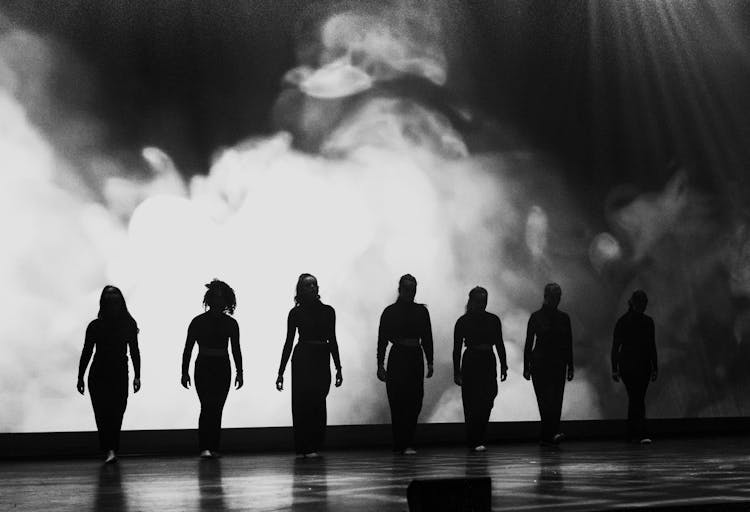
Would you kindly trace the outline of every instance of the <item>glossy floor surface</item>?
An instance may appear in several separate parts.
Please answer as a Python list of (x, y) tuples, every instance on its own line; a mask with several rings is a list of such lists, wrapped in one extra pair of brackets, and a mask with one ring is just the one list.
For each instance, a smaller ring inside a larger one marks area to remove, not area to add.
[(406, 489), (411, 479), (477, 476), (491, 476), (493, 510), (606, 510), (636, 506), (679, 505), (719, 502), (735, 505), (750, 498), (750, 438), (661, 440), (649, 446), (629, 445), (618, 442), (570, 442), (555, 450), (527, 443), (494, 445), (485, 454), (468, 454), (458, 447), (427, 448), (412, 456), (397, 456), (387, 451), (360, 451), (332, 452), (317, 460), (298, 460), (287, 454), (226, 455), (220, 459), (203, 461), (193, 457), (122, 457), (118, 463), (105, 466), (94, 460), (10, 461), (0, 462), (0, 510), (17, 511), (37, 510), (158, 511), (290, 510), (299, 511), (407, 511)]

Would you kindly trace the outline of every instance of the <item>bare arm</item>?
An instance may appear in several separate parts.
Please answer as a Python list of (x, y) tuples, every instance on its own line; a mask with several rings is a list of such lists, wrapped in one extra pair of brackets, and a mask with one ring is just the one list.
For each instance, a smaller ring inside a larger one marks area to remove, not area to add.
[(189, 375), (189, 365), (192, 353), (193, 347), (196, 342), (195, 330), (194, 323), (195, 319), (189, 324), (182, 360), (182, 373), (183, 377)]
[(138, 342), (138, 331), (137, 327), (135, 327), (132, 334), (128, 340), (129, 351), (133, 366), (134, 374), (134, 379), (140, 379), (141, 359)]
[(84, 344), (79, 362), (78, 377), (78, 381), (82, 381), (91, 358), (93, 354), (95, 344), (93, 322), (88, 325), (86, 330)]
[(528, 322), (527, 327), (526, 339), (525, 343), (524, 352), (524, 374), (527, 375), (531, 370), (531, 360), (534, 341), (536, 333), (535, 332), (535, 327), (534, 316), (533, 313)]
[(658, 367), (657, 354), (655, 342), (655, 326), (653, 320), (650, 320), (649, 325), (649, 337), (648, 341), (650, 350), (650, 354), (651, 368), (652, 374), (658, 373)]
[(507, 365), (507, 359), (503, 336), (502, 331), (502, 324), (498, 316), (497, 327), (497, 338), (495, 343), (495, 347), (500, 361), (501, 369), (501, 373), (507, 373), (508, 366)]
[(385, 356), (388, 339), (386, 311), (384, 311), (381, 315), (378, 332), (377, 347), (377, 362), (378, 368), (383, 367), (384, 365)]
[(566, 350), (566, 362), (568, 367), (568, 371), (572, 371), (574, 366), (573, 361), (572, 336), (572, 330), (571, 326), (570, 317), (566, 315), (565, 332), (565, 341), (564, 339)]
[(454, 376), (461, 376), (461, 361), (460, 361), (463, 342), (463, 338), (464, 338), (461, 327), (461, 319), (459, 318), (456, 323), (454, 329), (453, 357), (453, 362)]
[(331, 330), (329, 334), (328, 340), (330, 349), (334, 364), (338, 372), (341, 368), (339, 349), (336, 336), (335, 327), (336, 321), (336, 317), (335, 310), (331, 307), (331, 313), (332, 317), (331, 322)]
[(281, 360), (278, 373), (279, 376), (283, 376), (289, 359), (291, 355), (296, 328), (296, 323), (294, 317), (295, 310), (293, 308), (289, 313), (287, 323), (287, 329), (285, 341), (282, 351)]
[(619, 364), (620, 352), (622, 348), (623, 341), (622, 332), (622, 325), (620, 320), (618, 320), (615, 325), (613, 336), (613, 340), (611, 352), (611, 364), (613, 376), (619, 374)]
[(236, 373), (239, 375), (243, 374), (243, 366), (241, 349), (240, 344), (240, 332), (238, 323), (232, 318), (232, 327), (230, 333), (230, 342)]
[(431, 326), (431, 322), (429, 312), (426, 307), (424, 307), (425, 321), (425, 331), (422, 338), (421, 342), (427, 361), (428, 366), (433, 366), (433, 339)]

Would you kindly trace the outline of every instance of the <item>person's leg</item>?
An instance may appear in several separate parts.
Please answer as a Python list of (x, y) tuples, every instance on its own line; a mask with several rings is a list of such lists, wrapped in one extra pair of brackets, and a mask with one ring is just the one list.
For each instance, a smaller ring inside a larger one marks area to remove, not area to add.
[(311, 452), (310, 444), (311, 402), (313, 397), (310, 391), (311, 382), (308, 347), (299, 342), (295, 347), (292, 357), (292, 410), (295, 451), (298, 455)]
[(636, 436), (634, 422), (635, 415), (634, 411), (635, 407), (634, 393), (632, 384), (628, 378), (623, 374), (622, 378), (626, 391), (628, 399), (626, 426), (626, 440), (630, 441)]
[(540, 436), (542, 443), (551, 442), (555, 433), (550, 422), (550, 380), (549, 369), (544, 366), (539, 362), (535, 362), (532, 372), (532, 381), (538, 405), (540, 417)]
[[(461, 394), (465, 427), (466, 442), (468, 447), (472, 449), (472, 419), (473, 421), (472, 412), (473, 412), (471, 399), (470, 386), (467, 387), (467, 383), (464, 379), (461, 386)], [(464, 366), (462, 363), (462, 380), (467, 374)]]
[(416, 428), (423, 404), (424, 390), (424, 362), (422, 350), (410, 350), (409, 356), (408, 381), (408, 385), (407, 400), (405, 404), (405, 413), (403, 439), (406, 448), (413, 448)]
[(464, 353), (462, 368), (462, 396), (465, 396), (464, 403), (467, 438), (467, 443), (470, 449), (484, 444), (487, 425), (495, 397), (497, 393), (497, 387), (494, 356), (490, 353), (474, 351), (470, 349)]
[(212, 447), (208, 449), (213, 452), (219, 451), (220, 447), (221, 431), (221, 425), (223, 410), (229, 391), (231, 384), (231, 366), (228, 358), (216, 358), (216, 371), (215, 369), (216, 377), (214, 380), (215, 385), (212, 389), (214, 409), (212, 417), (212, 422), (210, 434), (211, 436), (209, 441)]
[(395, 451), (403, 451), (406, 447), (405, 442), (404, 425), (406, 421), (405, 417), (407, 414), (406, 410), (405, 387), (408, 383), (404, 375), (408, 370), (404, 363), (405, 355), (401, 347), (393, 345), (388, 355), (386, 385), (389, 404), (391, 414), (393, 438), (393, 447)]
[(111, 411), (112, 415), (109, 426), (109, 443), (113, 451), (119, 451), (120, 447), (120, 435), (124, 414), (127, 406), (128, 394), (128, 376), (127, 367), (124, 367), (116, 377), (116, 382), (113, 382), (113, 386), (112, 407)]
[(97, 369), (92, 365), (87, 381), (89, 393), (94, 413), (97, 430), (100, 449), (104, 452), (111, 449), (108, 442), (106, 434), (106, 402), (103, 391), (105, 384), (100, 382), (97, 373)]
[(478, 412), (477, 439), (480, 445), (486, 445), (486, 435), (487, 429), (495, 399), (498, 392), (498, 388), (496, 366), (496, 361), (494, 354), (490, 353), (488, 358), (486, 354), (483, 358), (482, 377), (482, 391), (480, 409)]
[(561, 416), (564, 391), (566, 380), (566, 367), (564, 363), (558, 363), (552, 371), (550, 382), (550, 406), (549, 418), (550, 424), (549, 429), (553, 437), (560, 433)]
[(211, 426), (213, 422), (213, 408), (214, 406), (209, 384), (210, 380), (210, 371), (206, 358), (198, 356), (196, 359), (194, 369), (194, 384), (200, 403), (200, 409), (198, 426), (199, 448), (201, 452), (209, 451), (212, 449)]
[(641, 391), (642, 386), (640, 382), (641, 380), (637, 370), (627, 365), (621, 365), (621, 377), (628, 396), (627, 420), (626, 437), (628, 441), (635, 440), (640, 440), (641, 430), (640, 425), (643, 407), (642, 403), (645, 390)]
[(314, 366), (315, 378), (314, 387), (315, 393), (314, 406), (312, 411), (313, 421), (311, 426), (313, 430), (311, 437), (311, 451), (316, 452), (323, 448), (325, 439), (327, 420), (327, 405), (326, 401), (330, 388), (331, 381), (330, 362), (330, 355), (328, 345), (318, 345), (314, 347), (315, 351), (315, 368)]
[(651, 376), (644, 372), (640, 377), (635, 384), (634, 395), (635, 404), (634, 408), (635, 422), (635, 426), (637, 437), (641, 440), (649, 438), (649, 435), (646, 428), (646, 416), (645, 397), (649, 382), (650, 377)]

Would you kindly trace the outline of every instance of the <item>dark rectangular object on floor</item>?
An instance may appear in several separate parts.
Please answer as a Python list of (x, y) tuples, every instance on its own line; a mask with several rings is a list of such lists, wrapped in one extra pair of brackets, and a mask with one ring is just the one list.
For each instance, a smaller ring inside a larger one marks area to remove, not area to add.
[(413, 480), (409, 485), (407, 491), (407, 500), (410, 512), (489, 512), (491, 508), (491, 479), (487, 476), (477, 478), (464, 478)]

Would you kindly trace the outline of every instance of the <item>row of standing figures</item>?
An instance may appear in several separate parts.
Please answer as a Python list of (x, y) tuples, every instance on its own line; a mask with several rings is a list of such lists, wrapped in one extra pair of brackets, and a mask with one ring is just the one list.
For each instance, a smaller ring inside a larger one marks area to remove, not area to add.
[[(315, 457), (323, 446), (326, 427), (326, 400), (331, 384), (330, 360), (335, 364), (335, 387), (342, 386), (343, 379), (335, 328), (335, 309), (321, 302), (316, 277), (303, 273), (296, 284), (295, 306), (290, 310), (276, 385), (280, 392), (284, 387), (284, 370), (292, 357), (292, 409), (295, 452), (302, 457)], [(413, 455), (415, 431), (424, 395), (425, 362), (427, 379), (433, 375), (433, 344), (430, 317), (427, 307), (415, 302), (418, 281), (409, 273), (399, 279), (397, 301), (384, 309), (380, 319), (377, 347), (377, 378), (385, 383), (390, 408), (394, 451)], [(106, 462), (115, 462), (122, 421), (128, 398), (128, 348), (134, 369), (133, 391), (137, 393), (141, 387), (137, 324), (128, 311), (122, 292), (114, 286), (106, 286), (102, 291), (98, 316), (88, 325), (79, 365), (77, 391), (85, 393), (84, 374), (93, 354), (88, 384), (102, 451), (106, 452)], [(199, 347), (193, 375), (201, 407), (198, 430), (200, 457), (214, 457), (219, 449), (222, 411), (231, 385), (230, 347), (236, 371), (234, 382), (237, 390), (244, 385), (238, 323), (232, 316), (237, 303), (233, 289), (221, 280), (207, 284), (203, 302), (205, 311), (190, 322), (182, 360), (182, 386), (191, 387), (189, 365), (195, 343)], [(498, 393), (497, 358), (500, 362), (500, 381), (506, 381), (508, 368), (500, 318), (486, 310), (488, 295), (485, 289), (477, 286), (470, 291), (465, 313), (455, 323), (453, 354), (454, 382), (461, 387), (468, 449), (479, 452), (485, 451), (485, 437), (494, 400)], [(574, 377), (571, 322), (568, 315), (558, 309), (562, 292), (558, 284), (545, 285), (543, 306), (529, 318), (524, 353), (524, 379), (532, 380), (541, 419), (541, 444), (554, 445), (561, 441), (560, 422), (565, 383)], [(636, 290), (629, 301), (629, 309), (615, 324), (611, 357), (613, 380), (623, 381), (629, 398), (627, 439), (650, 443), (645, 425), (645, 395), (649, 382), (657, 378), (657, 361), (653, 320), (644, 313), (648, 300), (644, 291)], [(388, 343), (392, 344), (385, 362)]]

